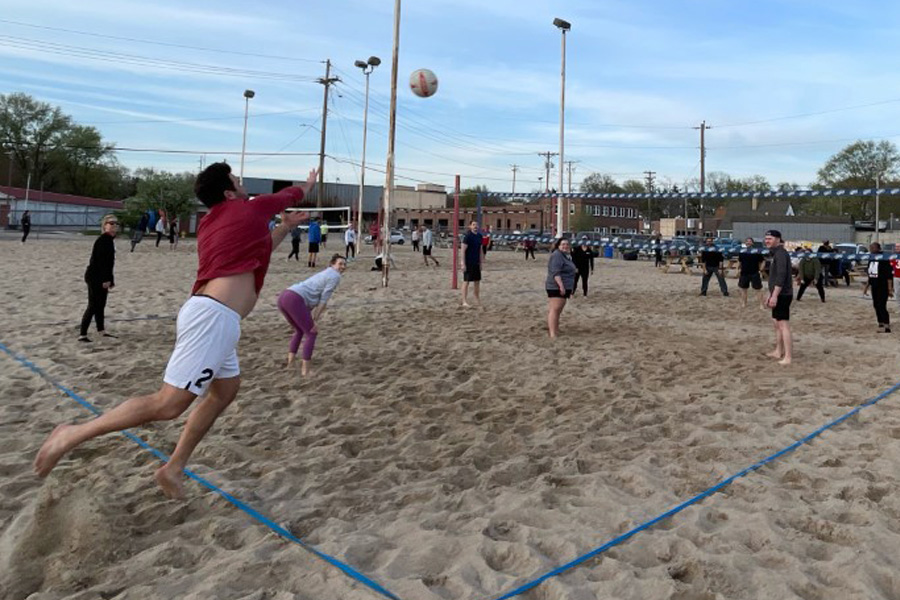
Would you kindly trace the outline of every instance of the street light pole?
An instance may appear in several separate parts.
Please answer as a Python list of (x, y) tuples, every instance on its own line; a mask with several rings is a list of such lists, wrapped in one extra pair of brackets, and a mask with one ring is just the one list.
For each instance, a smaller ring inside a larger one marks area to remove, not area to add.
[(375, 56), (370, 56), (367, 61), (358, 60), (354, 63), (356, 67), (361, 68), (366, 78), (366, 87), (364, 117), (360, 184), (358, 204), (357, 221), (356, 254), (359, 255), (361, 250), (362, 234), (362, 223), (364, 191), (366, 168), (367, 123), (367, 119), (369, 99), (369, 76), (376, 66), (381, 65), (381, 60)]
[(875, 177), (875, 242), (880, 244), (880, 195), (879, 191), (880, 175), (876, 170)]
[(391, 201), (393, 192), (394, 180), (395, 142), (399, 46), (401, 7), (401, 0), (395, 0), (391, 82), (391, 90), (389, 115), (388, 150), (387, 152), (382, 231), (383, 249), (382, 287), (388, 287), (391, 245), (390, 241)]
[(245, 110), (243, 134), (239, 180), (242, 186), (243, 184), (244, 167), (246, 146), (246, 141), (248, 122), (249, 104), (249, 100), (255, 96), (255, 92), (248, 89), (244, 91), (243, 95), (245, 99)]
[(561, 86), (560, 105), (559, 132), (559, 172), (557, 192), (557, 237), (562, 237), (563, 233), (563, 203), (561, 195), (563, 190), (564, 174), (563, 176), (564, 154), (564, 133), (565, 111), (565, 84), (566, 62), (566, 34), (571, 28), (571, 24), (564, 20), (555, 17), (553, 24), (560, 29), (562, 36)]

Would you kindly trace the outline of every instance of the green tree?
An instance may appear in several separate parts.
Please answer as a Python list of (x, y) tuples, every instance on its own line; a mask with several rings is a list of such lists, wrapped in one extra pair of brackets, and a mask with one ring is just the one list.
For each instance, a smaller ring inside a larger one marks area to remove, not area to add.
[[(460, 194), (460, 207), (475, 207), (477, 202), (477, 195), (480, 193), (486, 193), (490, 191), (485, 185), (477, 185), (476, 186), (464, 189)], [(488, 199), (484, 199), (483, 206)]]
[[(869, 188), (874, 187), (877, 174), (881, 185), (888, 185), (892, 181), (897, 179), (900, 166), (900, 155), (895, 145), (887, 140), (877, 141), (857, 141), (847, 146), (838, 153), (829, 158), (825, 165), (818, 171), (817, 187), (832, 188)], [(874, 198), (866, 196), (856, 198), (840, 200), (838, 204), (840, 212), (848, 212), (856, 218), (871, 218), (874, 214)]]
[(627, 193), (647, 193), (651, 191), (647, 189), (646, 182), (639, 180), (634, 179), (630, 179), (623, 182), (621, 186), (622, 192)]
[(722, 172), (712, 172), (706, 179), (706, 191), (719, 193), (738, 192), (761, 192), (770, 191), (771, 187), (767, 179), (760, 175), (754, 175), (741, 179), (732, 177), (726, 173)]
[(59, 146), (64, 135), (72, 127), (72, 120), (57, 107), (36, 100), (27, 94), (13, 93), (6, 95), (0, 94), (0, 148), (5, 153), (11, 153), (14, 163), (24, 179), (31, 172), (34, 181), (41, 181), (52, 168), (48, 161), (48, 154)]
[(591, 173), (585, 177), (580, 185), (580, 191), (583, 193), (621, 193), (623, 190), (617, 183), (613, 177), (607, 174), (595, 173)]
[(104, 142), (100, 133), (95, 127), (73, 125), (59, 136), (59, 146), (48, 153), (49, 175), (52, 179), (50, 183), (57, 191), (79, 195), (111, 197), (110, 182), (118, 163), (113, 152), (113, 146)]
[(167, 215), (174, 215), (180, 219), (188, 217), (196, 209), (196, 198), (193, 190), (193, 186), (196, 175), (191, 173), (176, 174), (152, 169), (139, 169), (135, 174), (137, 179), (135, 196), (125, 201), (125, 211), (121, 214), (130, 226), (135, 215), (139, 216), (148, 210), (164, 210)]

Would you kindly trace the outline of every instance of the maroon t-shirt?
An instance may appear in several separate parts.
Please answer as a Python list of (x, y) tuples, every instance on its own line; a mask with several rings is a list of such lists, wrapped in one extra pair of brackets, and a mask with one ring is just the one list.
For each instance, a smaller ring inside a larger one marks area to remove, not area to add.
[(256, 294), (261, 290), (271, 257), (272, 241), (269, 223), (274, 216), (303, 200), (303, 191), (298, 187), (288, 187), (275, 194), (259, 196), (251, 200), (235, 199), (227, 200), (213, 206), (208, 214), (202, 218), (198, 230), (198, 274), (192, 290), (193, 294), (212, 279), (250, 272), (254, 273)]

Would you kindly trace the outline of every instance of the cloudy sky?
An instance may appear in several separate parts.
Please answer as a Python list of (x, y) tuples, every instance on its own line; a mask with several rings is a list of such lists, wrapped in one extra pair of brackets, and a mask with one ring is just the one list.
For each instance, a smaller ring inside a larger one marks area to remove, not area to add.
[[(739, 178), (760, 173), (773, 184), (786, 180), (806, 186), (829, 157), (856, 139), (897, 140), (900, 130), (895, 118), (900, 108), (900, 55), (894, 49), (900, 33), (900, 3), (883, 1), (767, 0), (405, 0), (400, 40), (397, 148), (398, 183), (432, 182), (451, 186), (458, 172), (464, 186), (482, 184), (497, 192), (512, 189), (512, 165), (518, 165), (517, 192), (537, 189), (544, 170), (539, 152), (558, 151), (561, 35), (551, 22), (558, 16), (573, 23), (567, 38), (566, 159), (574, 161), (573, 186), (592, 171), (610, 174), (620, 181), (654, 170), (658, 181), (680, 184), (699, 175), (699, 123), (706, 120), (707, 172), (723, 171)], [(353, 61), (375, 55), (384, 61), (371, 76), (367, 183), (381, 183), (386, 153), (393, 13), (391, 0), (335, 0), (320, 2), (278, 0), (197, 2), (113, 0), (0, 0), (0, 93), (23, 92), (59, 106), (81, 123), (93, 125), (118, 146), (120, 162), (130, 167), (150, 166), (172, 170), (197, 170), (202, 161), (240, 160), (245, 88), (257, 92), (251, 101), (245, 175), (301, 179), (316, 162), (319, 149), (325, 60), (330, 59), (339, 82), (331, 88), (325, 171), (327, 181), (358, 182), (362, 140), (364, 77)], [(409, 73), (422, 66), (435, 71), (441, 84), (436, 97), (417, 99), (408, 89)]]

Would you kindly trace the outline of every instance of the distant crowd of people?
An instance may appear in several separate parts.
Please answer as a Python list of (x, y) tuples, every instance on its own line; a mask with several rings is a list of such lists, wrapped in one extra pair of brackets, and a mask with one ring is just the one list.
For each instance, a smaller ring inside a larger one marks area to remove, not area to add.
[[(776, 347), (769, 355), (780, 360), (780, 364), (790, 364), (792, 359), (792, 341), (789, 323), (791, 304), (793, 300), (793, 281), (798, 285), (796, 298), (799, 303), (810, 285), (816, 287), (821, 303), (826, 301), (826, 288), (839, 285), (841, 278), (848, 287), (851, 281), (849, 260), (842, 256), (819, 257), (818, 254), (834, 254), (835, 250), (826, 239), (814, 254), (811, 244), (801, 247), (806, 253), (800, 257), (795, 270), (779, 231), (770, 230), (765, 233), (764, 244), (770, 251), (769, 260), (761, 253), (741, 252), (738, 256), (738, 287), (741, 292), (741, 306), (746, 307), (749, 288), (757, 289), (760, 308), (772, 308), (772, 316), (776, 332)], [(891, 333), (888, 300), (894, 296), (895, 279), (900, 284), (900, 260), (869, 260), (866, 272), (867, 277), (863, 293), (871, 296), (879, 333)], [(699, 260), (703, 268), (700, 296), (707, 296), (709, 279), (715, 274), (723, 297), (730, 295), (722, 271), (725, 257), (709, 237), (699, 253)], [(871, 254), (879, 254), (883, 251), (879, 242), (872, 242), (868, 249)], [(764, 268), (768, 273), (768, 295), (763, 293), (762, 276)], [(754, 240), (748, 237), (743, 244), (746, 251), (754, 248)]]

